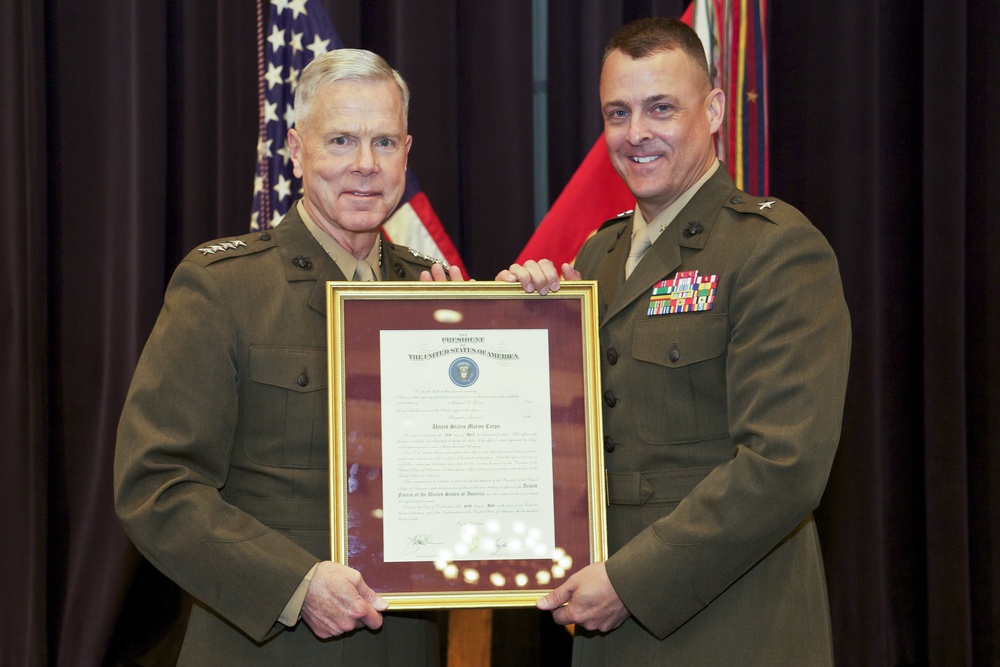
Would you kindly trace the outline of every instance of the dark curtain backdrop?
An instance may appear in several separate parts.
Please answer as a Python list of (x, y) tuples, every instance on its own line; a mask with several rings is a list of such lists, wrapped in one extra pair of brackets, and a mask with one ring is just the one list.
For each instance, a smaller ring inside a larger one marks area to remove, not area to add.
[[(72, 0), (0, 0), (0, 330), (0, 665), (169, 665), (185, 605), (177, 590), (135, 553), (112, 513), (111, 468), (117, 419), (136, 359), (159, 309), (166, 280), (185, 251), (210, 238), (247, 231), (257, 125), (254, 3), (247, 0), (151, 2)], [(772, 0), (770, 22), (770, 117), (772, 193), (799, 206), (829, 238), (839, 257), (854, 329), (852, 370), (841, 446), (818, 517), (826, 557), (838, 665), (1000, 665), (1000, 345), (1000, 220), (994, 207), (1000, 175), (1000, 4), (993, 0), (875, 1)], [(515, 257), (532, 232), (531, 1), (324, 0), (343, 42), (382, 52), (412, 85), (410, 164), (475, 278), (489, 279)], [(646, 15), (680, 15), (686, 0), (549, 0), (549, 183), (554, 199), (600, 132), (597, 82), (602, 44), (623, 21)], [(494, 664), (564, 664), (566, 644), (531, 610), (497, 615)]]

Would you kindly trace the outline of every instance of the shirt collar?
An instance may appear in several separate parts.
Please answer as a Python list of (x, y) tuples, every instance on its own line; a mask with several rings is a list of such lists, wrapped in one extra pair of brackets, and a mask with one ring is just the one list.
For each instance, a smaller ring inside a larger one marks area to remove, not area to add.
[[(296, 202), (297, 210), (305, 225), (327, 253), (334, 261), (348, 280), (352, 280), (358, 266), (358, 260), (334, 239), (320, 228), (311, 217), (300, 199)], [(381, 235), (378, 235), (372, 248), (365, 259), (375, 270), (376, 279), (381, 280)]]
[(648, 234), (650, 243), (654, 243), (662, 233), (690, 201), (698, 191), (715, 173), (720, 165), (720, 161), (716, 157), (714, 162), (701, 178), (685, 191), (673, 202), (657, 215), (651, 222), (647, 224), (637, 204), (634, 210), (632, 235), (643, 233)]

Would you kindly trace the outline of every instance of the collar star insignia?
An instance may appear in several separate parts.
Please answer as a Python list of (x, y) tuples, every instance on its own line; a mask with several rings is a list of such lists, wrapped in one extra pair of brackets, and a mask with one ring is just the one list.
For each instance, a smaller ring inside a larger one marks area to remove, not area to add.
[(203, 255), (214, 254), (218, 252), (224, 252), (231, 249), (235, 249), (241, 246), (246, 247), (246, 243), (241, 240), (237, 239), (232, 241), (228, 241), (197, 249), (203, 253)]
[(771, 209), (773, 204), (776, 202), (773, 200), (768, 200), (759, 203), (759, 209), (762, 210), (766, 208)]

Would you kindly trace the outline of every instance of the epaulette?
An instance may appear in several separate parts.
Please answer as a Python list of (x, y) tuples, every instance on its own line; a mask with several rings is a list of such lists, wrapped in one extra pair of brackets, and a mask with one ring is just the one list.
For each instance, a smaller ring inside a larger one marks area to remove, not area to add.
[(214, 240), (196, 248), (189, 253), (187, 259), (196, 261), (204, 266), (220, 260), (240, 256), (244, 256), (257, 253), (275, 246), (269, 231), (265, 230), (239, 236)]
[(435, 264), (440, 264), (444, 267), (446, 271), (450, 269), (450, 267), (448, 263), (441, 259), (422, 253), (411, 248), (406, 248), (412, 256), (417, 259), (422, 260), (428, 264), (428, 266)]
[(434, 264), (440, 264), (444, 267), (446, 271), (450, 269), (450, 265), (443, 260), (426, 254), (405, 246), (398, 247), (383, 236), (382, 241), (384, 246), (394, 251), (402, 249), (406, 250), (409, 255), (409, 257), (402, 253), (397, 256), (425, 268), (429, 268)]
[(633, 214), (634, 209), (630, 209), (619, 214), (613, 218), (606, 221), (599, 226), (598, 231), (602, 230), (607, 227), (622, 221)]
[(758, 215), (776, 224), (786, 221), (793, 217), (800, 217), (801, 213), (794, 207), (778, 199), (771, 197), (758, 197), (737, 191), (730, 197), (725, 206), (740, 213)]

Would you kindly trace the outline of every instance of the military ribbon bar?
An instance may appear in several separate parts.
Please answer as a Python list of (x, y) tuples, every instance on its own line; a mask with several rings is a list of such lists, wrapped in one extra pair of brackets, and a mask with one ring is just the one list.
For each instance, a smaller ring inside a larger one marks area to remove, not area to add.
[(717, 286), (717, 275), (701, 276), (695, 271), (678, 272), (673, 278), (660, 281), (653, 288), (648, 311), (648, 316), (697, 311), (706, 311), (712, 309)]

